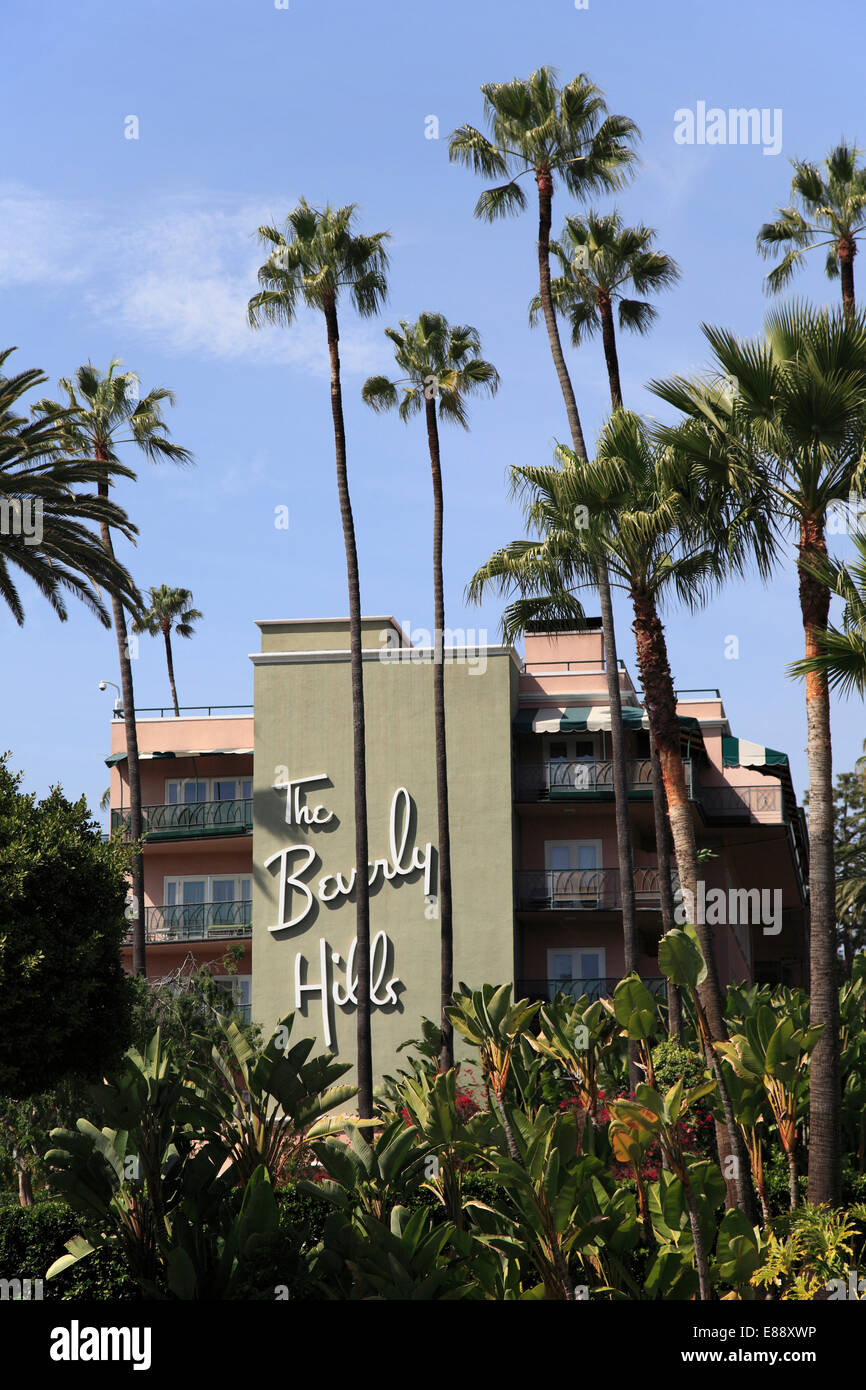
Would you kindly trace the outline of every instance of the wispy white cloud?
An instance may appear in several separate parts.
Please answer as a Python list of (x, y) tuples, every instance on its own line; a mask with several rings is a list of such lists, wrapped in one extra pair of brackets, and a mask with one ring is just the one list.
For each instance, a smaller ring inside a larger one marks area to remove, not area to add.
[[(256, 270), (261, 260), (254, 229), (273, 218), (273, 204), (211, 195), (167, 198), (159, 207), (150, 200), (146, 209), (108, 204), (102, 207), (51, 198), (35, 189), (0, 184), (0, 285), (31, 286), (35, 292), (62, 293), (77, 302), (79, 310), (103, 323), (112, 318), (126, 341), (158, 345), (169, 356), (193, 355), (214, 360), (295, 366), (321, 376), (329, 370), (322, 322), (314, 313), (301, 309), (292, 330), (266, 329), (254, 332), (248, 325), (246, 305), (256, 286)], [(347, 373), (369, 373), (380, 353), (380, 334), (373, 325), (359, 325), (346, 314), (341, 339), (341, 359)]]

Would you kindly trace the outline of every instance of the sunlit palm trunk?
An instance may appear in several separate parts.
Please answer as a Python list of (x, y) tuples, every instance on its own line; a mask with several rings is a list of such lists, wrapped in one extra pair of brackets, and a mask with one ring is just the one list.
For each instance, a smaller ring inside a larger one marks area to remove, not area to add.
[[(142, 809), (139, 758), (134, 702), (134, 694), (125, 615), (121, 601), (116, 593), (112, 593), (111, 600), (114, 629), (118, 646), (121, 692), (125, 729), (130, 806), (129, 829), (130, 839), (138, 845), (142, 835)], [(131, 929), (132, 933), (132, 968), (134, 974), (146, 975), (146, 959), (144, 897), (144, 869), (142, 852), (138, 848), (131, 859), (132, 901)], [(110, 529), (107, 523), (101, 522), (100, 535), (105, 552), (113, 559), (114, 552)], [(103, 464), (108, 462), (106, 452), (98, 441), (94, 446), (94, 457)], [(109, 482), (100, 480), (98, 484), (98, 496), (107, 501), (109, 494)]]
[[(691, 895), (690, 902), (697, 903), (698, 863), (693, 820), (681, 751), (675, 692), (667, 654), (664, 631), (651, 596), (632, 591), (635, 616), (633, 627), (647, 713), (659, 760), (681, 889)], [(705, 958), (708, 975), (698, 991), (701, 1015), (709, 1035), (705, 1049), (706, 1059), (719, 1088), (726, 1123), (716, 1125), (717, 1146), (728, 1195), (728, 1205), (738, 1205), (752, 1220), (753, 1210), (748, 1158), (723, 1077), (720, 1061), (711, 1043), (728, 1037), (715, 957), (713, 935), (706, 922), (693, 922)], [(736, 1160), (730, 1173), (729, 1156)]]
[(355, 883), (356, 916), (357, 1030), (358, 1107), (360, 1118), (371, 1118), (373, 1103), (372, 1043), (371, 1037), (369, 896), (365, 731), (359, 573), (352, 507), (349, 493), (339, 354), (339, 334), (336, 304), (333, 300), (324, 306), (329, 350), (331, 383), (330, 390), (335, 444), (337, 483), (346, 556), (350, 623), (350, 656), (353, 724), (355, 840), (357, 869)]
[(440, 976), (442, 1045), (440, 1056), (440, 1069), (447, 1070), (454, 1065), (453, 1027), (444, 1012), (453, 992), (453, 934), (451, 868), (447, 764), (444, 659), (444, 634), (445, 622), (443, 566), (443, 496), (438, 428), (435, 397), (425, 401), (425, 409), (434, 498), (433, 567), (434, 595), (434, 645), (433, 668), (434, 722), (437, 790), (438, 876), (441, 954)]
[[(838, 1044), (839, 1014), (835, 913), (832, 764), (829, 691), (825, 674), (815, 673), (806, 677), (807, 744), (809, 781), (810, 1009), (810, 1026), (824, 1025), (824, 1031), (811, 1055), (808, 1201), (837, 1203), (840, 1199), (841, 1169), (841, 1111)], [(830, 598), (828, 587), (799, 567), (799, 592), (807, 658), (819, 654), (818, 635), (828, 621)], [(799, 558), (813, 564), (827, 554), (822, 524), (808, 517), (801, 526)]]
[[(628, 804), (628, 788), (622, 720), (622, 708), (613, 612), (607, 566), (601, 563), (597, 566), (596, 579), (600, 600), (606, 681), (611, 720), (611, 753), (623, 922), (624, 962), (625, 974), (637, 970), (638, 961), (634, 887), (634, 870)], [(538, 255), (540, 298), (552, 354), (561, 388), (571, 435), (573, 451), (580, 460), (587, 460), (587, 454), (574, 391), (563, 353), (551, 292), (550, 261), (550, 238), (553, 184), (549, 171), (540, 169), (536, 177), (539, 201)], [(633, 1082), (637, 1078), (632, 1057), (629, 1066)]]
[(175, 717), (179, 717), (179, 707), (174, 674), (170, 632), (170, 625), (164, 622), (162, 627), (165, 644), (167, 667), (173, 703)]

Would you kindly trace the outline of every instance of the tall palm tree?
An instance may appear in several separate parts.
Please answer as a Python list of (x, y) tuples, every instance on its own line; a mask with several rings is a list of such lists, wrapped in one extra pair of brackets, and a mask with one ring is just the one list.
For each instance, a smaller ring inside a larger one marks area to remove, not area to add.
[[(822, 311), (803, 304), (778, 311), (766, 319), (763, 337), (743, 343), (733, 333), (705, 326), (703, 330), (713, 352), (715, 377), (651, 383), (652, 390), (683, 412), (690, 426), (679, 430), (679, 448), (702, 460), (709, 450), (763, 483), (765, 516), (773, 515), (796, 532), (799, 596), (807, 662), (805, 689), (809, 766), (810, 1024), (825, 1026), (811, 1059), (809, 1202), (838, 1202), (841, 1178), (838, 1005), (835, 910), (832, 761), (828, 670), (818, 660), (829, 617), (830, 585), (818, 576), (827, 559), (826, 531), (828, 512), (862, 486), (862, 458), (866, 432), (866, 323), (861, 315)], [(719, 387), (719, 377), (736, 386)]]
[[(25, 619), (24, 607), (9, 567), (13, 567), (30, 579), (63, 622), (69, 617), (63, 594), (73, 595), (108, 628), (111, 620), (101, 595), (104, 590), (130, 607), (141, 600), (127, 570), (106, 554), (87, 522), (108, 523), (131, 539), (137, 531), (120, 507), (80, 488), (95, 484), (101, 473), (90, 460), (70, 460), (63, 456), (63, 419), (37, 412), (28, 418), (23, 400), (27, 392), (46, 383), (46, 375), (34, 368), (7, 377), (2, 371), (13, 349), (0, 352), (0, 595), (19, 626)], [(115, 473), (123, 475), (128, 471), (118, 465)]]
[(359, 1110), (361, 1118), (372, 1118), (373, 1088), (370, 995), (369, 885), (362, 867), (368, 863), (365, 738), (360, 588), (355, 531), (349, 489), (339, 347), (338, 306), (342, 292), (347, 292), (357, 312), (364, 318), (377, 314), (387, 295), (385, 242), (389, 233), (361, 234), (354, 229), (356, 205), (316, 209), (302, 199), (288, 217), (283, 232), (272, 226), (259, 227), (259, 240), (271, 252), (257, 274), (261, 291), (249, 300), (249, 322), (254, 328), (266, 323), (292, 326), (300, 303), (320, 312), (324, 316), (330, 363), (330, 388), (338, 493), (346, 557), (349, 603), (354, 755), (354, 803), (357, 876), (355, 884), (358, 988), (357, 1031)]
[[(562, 271), (551, 284), (554, 309), (569, 321), (575, 347), (600, 331), (613, 411), (623, 406), (615, 320), (623, 330), (646, 334), (657, 317), (657, 308), (646, 299), (628, 296), (657, 293), (673, 285), (679, 279), (680, 269), (671, 257), (652, 248), (656, 232), (644, 226), (625, 227), (616, 211), (605, 216), (590, 209), (585, 216), (568, 216), (559, 239), (550, 248)], [(651, 736), (651, 758), (653, 802), (663, 933), (674, 926), (674, 908), (670, 877), (670, 846), (666, 800), (657, 750)], [(667, 981), (668, 1023), (671, 1036), (679, 1036), (681, 1029), (680, 1000), (675, 983)], [(626, 942), (636, 942), (634, 894), (628, 894), (623, 920)], [(632, 842), (622, 829), (621, 871), (631, 882), (633, 870)], [(529, 309), (532, 322), (541, 310), (540, 296), (535, 297)], [(625, 951), (627, 959), (636, 957), (635, 945)]]
[[(506, 609), (503, 619), (504, 636), (538, 615), (566, 616), (576, 603), (572, 590), (593, 583), (597, 547), (605, 549), (611, 581), (630, 595), (634, 611), (634, 633), (648, 719), (660, 764), (681, 887), (697, 901), (698, 857), (672, 679), (659, 607), (670, 593), (692, 609), (701, 605), (730, 569), (743, 570), (749, 557), (745, 544), (734, 543), (727, 557), (709, 532), (704, 518), (720, 508), (730, 536), (751, 538), (724, 497), (666, 451), (656, 447), (638, 416), (618, 410), (604, 428), (594, 465), (587, 465), (564, 446), (556, 450), (562, 467), (513, 467), (513, 486), (527, 498), (527, 515), (540, 539), (513, 542), (494, 554), (472, 579), (469, 593), (476, 598), (491, 584), (503, 592), (516, 591), (520, 596)], [(730, 1190), (744, 1210), (750, 1206), (746, 1155), (710, 1042), (728, 1039), (710, 926), (695, 922), (708, 970), (699, 993), (708, 1028), (707, 1060), (717, 1073), (726, 1115), (725, 1130), (719, 1137), (723, 1152), (733, 1151), (741, 1160)], [(589, 510), (590, 527), (575, 526), (576, 509), (582, 504)], [(754, 557), (765, 568), (758, 546)]]
[(439, 897), (441, 952), (441, 1014), (442, 1046), (439, 1066), (445, 1071), (454, 1065), (453, 1026), (445, 1011), (453, 993), (453, 937), (444, 678), (444, 641), (445, 619), (443, 565), (443, 495), (438, 420), (452, 421), (468, 430), (465, 397), (481, 390), (495, 395), (500, 377), (492, 364), (481, 357), (481, 339), (475, 327), (450, 325), (441, 314), (424, 312), (414, 325), (400, 320), (400, 331), (386, 327), (385, 334), (393, 342), (395, 359), (403, 377), (395, 381), (383, 376), (370, 377), (362, 389), (362, 397), (375, 411), (397, 408), (403, 422), (424, 409), (434, 497), (433, 556), (434, 620), (434, 662), (433, 671), (439, 860)]
[(855, 552), (854, 558), (846, 563), (829, 560), (812, 568), (814, 577), (826, 584), (833, 594), (842, 598), (844, 604), (841, 629), (831, 624), (815, 635), (817, 650), (810, 656), (790, 664), (789, 674), (801, 679), (817, 673), (826, 677), (829, 687), (846, 696), (854, 694), (866, 699), (866, 533), (859, 531), (851, 536)]
[(194, 623), (202, 619), (204, 615), (193, 606), (192, 592), (184, 588), (172, 588), (164, 584), (158, 588), (150, 587), (148, 605), (133, 620), (133, 632), (155, 636), (161, 633), (164, 639), (168, 673), (175, 716), (179, 718), (179, 707), (174, 674), (171, 640), (172, 627), (177, 635), (189, 639), (194, 635)]
[[(616, 319), (621, 329), (642, 334), (650, 331), (659, 311), (644, 296), (669, 288), (681, 277), (678, 265), (669, 255), (652, 249), (655, 231), (645, 226), (625, 227), (616, 211), (603, 215), (589, 209), (585, 216), (568, 216), (559, 239), (551, 244), (551, 251), (562, 271), (552, 282), (551, 291), (555, 309), (569, 322), (575, 347), (600, 331), (604, 352), (613, 410), (623, 406), (616, 336)], [(541, 310), (540, 296), (535, 297), (530, 310), (533, 321)]]
[(866, 166), (857, 164), (861, 150), (843, 140), (823, 159), (824, 172), (813, 162), (791, 160), (794, 172), (791, 184), (791, 204), (777, 210), (777, 220), (762, 225), (757, 235), (757, 247), (763, 258), (768, 259), (788, 247), (780, 261), (765, 278), (766, 289), (772, 294), (782, 290), (805, 261), (805, 252), (822, 247), (828, 247), (825, 268), (828, 279), (840, 278), (843, 307), (850, 316), (855, 309), (854, 262), (859, 242), (866, 230)]
[[(36, 408), (59, 420), (66, 453), (73, 458), (93, 460), (98, 469), (98, 497), (107, 503), (111, 484), (119, 471), (134, 482), (136, 475), (131, 469), (121, 470), (118, 450), (132, 443), (152, 462), (171, 461), (181, 465), (192, 461), (189, 451), (170, 441), (162, 413), (163, 403), (175, 404), (171, 390), (156, 387), (139, 399), (139, 380), (135, 373), (119, 371), (121, 363), (113, 359), (104, 373), (89, 363), (78, 368), (74, 378), (62, 378), (58, 384), (68, 399), (65, 407), (47, 398)], [(140, 846), (142, 831), (141, 790), (133, 682), (124, 606), (119, 594), (112, 594), (113, 624), (118, 648), (129, 782), (130, 836), (137, 846), (131, 861), (132, 893), (132, 972), (146, 975), (146, 961), (143, 858)], [(100, 521), (100, 534), (106, 557), (115, 559), (111, 523), (107, 518)]]
[[(461, 126), (451, 136), (448, 155), (486, 178), (501, 178), (505, 181), (485, 190), (478, 199), (475, 215), (488, 220), (523, 211), (527, 199), (519, 180), (530, 176), (535, 180), (538, 202), (538, 259), (539, 299), (566, 412), (574, 454), (581, 461), (588, 458), (574, 390), (563, 352), (551, 287), (550, 238), (553, 193), (558, 179), (576, 199), (621, 187), (633, 171), (638, 128), (629, 117), (609, 114), (602, 92), (582, 73), (560, 89), (554, 69), (543, 66), (524, 79), (481, 86), (490, 138), (470, 125)], [(595, 582), (599, 594), (608, 700), (611, 713), (611, 755), (627, 972), (637, 968), (637, 938), (628, 797), (618, 660), (610, 585), (604, 556), (599, 554)]]

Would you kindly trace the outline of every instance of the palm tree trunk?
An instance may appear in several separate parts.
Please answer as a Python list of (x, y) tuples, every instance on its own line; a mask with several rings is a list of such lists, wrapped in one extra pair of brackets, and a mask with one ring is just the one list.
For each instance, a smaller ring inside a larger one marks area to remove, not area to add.
[[(618, 859), (621, 889), (624, 974), (638, 973), (638, 949), (636, 923), (634, 867), (628, 799), (628, 783), (624, 744), (621, 697), (611, 593), (607, 565), (600, 563), (596, 572), (601, 611), (605, 669), (611, 719), (611, 749)], [(634, 1090), (641, 1078), (637, 1065), (635, 1047), (630, 1043), (628, 1052), (630, 1087)]]
[(426, 419), (434, 498), (433, 570), (434, 588), (434, 651), (433, 680), (438, 833), (438, 875), (441, 955), (440, 976), (442, 1042), (440, 1056), (440, 1069), (447, 1072), (454, 1064), (453, 1027), (445, 1012), (453, 993), (453, 936), (451, 867), (447, 764), (444, 665), (444, 628), (445, 624), (443, 562), (443, 496), (436, 402), (435, 397), (425, 401)]
[[(682, 758), (675, 696), (663, 628), (651, 596), (632, 591), (635, 616), (633, 627), (647, 713), (659, 758), (681, 888), (691, 894), (691, 903), (697, 902), (698, 865), (694, 826)], [(726, 1121), (716, 1125), (716, 1139), (730, 1205), (737, 1205), (753, 1220), (748, 1157), (739, 1127), (736, 1123), (718, 1057), (711, 1043), (728, 1039), (712, 934), (707, 922), (693, 922), (705, 958), (707, 973), (695, 999), (706, 1022), (706, 1060), (717, 1081)], [(728, 1155), (735, 1157), (732, 1174), (728, 1174)]]
[(711, 1297), (710, 1277), (706, 1250), (701, 1229), (693, 1191), (687, 1177), (683, 1184), (685, 1198), (693, 1240), (696, 1267), (699, 1284), (699, 1297), (701, 1301), (709, 1301)]
[[(600, 600), (607, 689), (611, 720), (611, 751), (623, 920), (625, 973), (637, 969), (637, 943), (635, 923), (634, 873), (628, 802), (628, 788), (622, 724), (622, 710), (613, 611), (607, 567), (601, 562), (597, 568), (597, 584)], [(583, 461), (588, 458), (573, 387), (563, 353), (551, 292), (550, 261), (550, 238), (553, 184), (549, 170), (539, 169), (536, 176), (539, 200), (538, 258), (540, 295), (551, 352), (562, 392), (575, 455)], [(630, 1075), (637, 1076), (634, 1059), (630, 1056)]]
[(336, 459), (337, 484), (346, 556), (350, 628), (350, 657), (353, 719), (355, 840), (356, 854), (355, 900), (356, 904), (357, 1034), (358, 1109), (361, 1119), (373, 1118), (373, 1081), (370, 988), (370, 946), (368, 842), (366, 788), (365, 723), (361, 634), (361, 612), (359, 571), (353, 517), (348, 482), (346, 446), (341, 386), (338, 319), (335, 299), (330, 298), (324, 305), (330, 363), (330, 388)]
[[(795, 1152), (791, 1150), (787, 1152), (787, 1158), (789, 1173), (789, 1196), (790, 1208), (792, 1211), (797, 1209), (799, 1205), (799, 1189), (796, 1158)], [(810, 1155), (810, 1169), (812, 1167)]]
[(175, 717), (179, 717), (179, 707), (174, 675), (171, 643), (170, 634), (170, 624), (164, 622), (162, 628), (165, 642), (167, 666)]
[(846, 319), (851, 320), (855, 313), (855, 297), (853, 261), (857, 250), (856, 242), (849, 238), (841, 238), (837, 245), (837, 251), (839, 262), (843, 308)]
[[(111, 593), (113, 624), (118, 647), (121, 689), (126, 743), (130, 806), (129, 829), (130, 839), (138, 846), (131, 859), (130, 872), (132, 883), (132, 969), (134, 974), (146, 976), (145, 914), (144, 909), (144, 864), (140, 844), (142, 833), (142, 808), (139, 759), (132, 674), (125, 617), (122, 603), (116, 592)], [(103, 547), (110, 558), (115, 559), (110, 529), (107, 523), (100, 522), (100, 534)], [(107, 453), (98, 440), (94, 446), (94, 456), (100, 462), (107, 463)], [(107, 501), (109, 494), (109, 482), (100, 480), (98, 484), (98, 496)]]
[[(837, 948), (836, 944), (832, 766), (829, 691), (826, 675), (817, 672), (806, 677), (807, 745), (809, 778), (810, 1009), (810, 1026), (825, 1026), (812, 1054), (810, 1068), (810, 1124), (808, 1202), (839, 1204), (841, 1193), (841, 1109), (839, 1063), (839, 1014)], [(827, 626), (830, 598), (828, 587), (805, 570), (802, 562), (813, 564), (827, 555), (823, 525), (813, 517), (806, 517), (802, 522), (799, 549), (799, 592), (807, 658), (818, 654), (818, 633)]]
[(538, 256), (540, 297), (551, 351), (566, 409), (574, 452), (582, 460), (587, 459), (587, 454), (575, 396), (563, 352), (551, 291), (550, 258), (550, 235), (552, 216), (553, 181), (549, 170), (539, 169), (536, 174), (539, 202)]
[(614, 409), (622, 408), (623, 402), (621, 388), (612, 303), (610, 293), (598, 289), (596, 296), (601, 325), (603, 347), (608, 374), (611, 398)]
[[(667, 805), (655, 741), (650, 729), (650, 747), (654, 821), (662, 929), (664, 935), (674, 927), (674, 909), (671, 876), (670, 851), (670, 838), (667, 819)], [(668, 1027), (668, 1036), (682, 1042), (682, 1006), (677, 986), (669, 979), (667, 983)]]

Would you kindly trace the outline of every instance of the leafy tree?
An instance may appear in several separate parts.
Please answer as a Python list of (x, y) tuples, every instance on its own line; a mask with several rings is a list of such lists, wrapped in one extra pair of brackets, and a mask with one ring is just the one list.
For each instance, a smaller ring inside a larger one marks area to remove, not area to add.
[(172, 588), (164, 584), (158, 588), (150, 587), (148, 604), (133, 621), (133, 630), (137, 633), (145, 632), (152, 636), (163, 634), (168, 672), (175, 716), (179, 717), (179, 707), (174, 675), (171, 641), (172, 628), (178, 636), (189, 639), (194, 635), (194, 623), (202, 619), (204, 615), (193, 606), (192, 592), (184, 588)]
[[(338, 304), (346, 292), (362, 318), (377, 314), (387, 294), (387, 233), (361, 234), (354, 230), (356, 206), (313, 208), (303, 198), (289, 215), (283, 232), (272, 226), (259, 227), (259, 239), (271, 252), (257, 274), (262, 290), (249, 301), (249, 321), (254, 328), (270, 322), (291, 328), (300, 302), (324, 316), (329, 354), (332, 410), (338, 495), (346, 556), (349, 605), (354, 757), (354, 796), (356, 863), (359, 867), (368, 863), (365, 734), (361, 625), (360, 584), (354, 522), (348, 482), (346, 442), (339, 349)], [(358, 872), (355, 888), (358, 990), (357, 1027), (359, 1111), (362, 1118), (372, 1118), (373, 1098), (370, 986), (369, 887), (366, 873)]]
[[(135, 472), (121, 465), (117, 449), (132, 443), (152, 462), (171, 461), (181, 465), (192, 461), (188, 450), (170, 441), (162, 413), (163, 403), (175, 404), (171, 390), (156, 387), (139, 399), (139, 379), (133, 372), (119, 372), (120, 362), (113, 359), (104, 374), (89, 363), (78, 368), (74, 379), (62, 378), (59, 383), (67, 398), (66, 407), (45, 398), (36, 408), (59, 425), (65, 456), (92, 461), (97, 469), (99, 498), (107, 503), (111, 484), (118, 474), (135, 481)], [(146, 975), (146, 961), (143, 858), (140, 849), (142, 830), (140, 775), (132, 673), (122, 595), (114, 593), (112, 597), (113, 624), (118, 648), (126, 742), (130, 805), (129, 834), (136, 847), (131, 862), (132, 896), (132, 953), (133, 973)], [(100, 533), (105, 556), (114, 561), (114, 548), (109, 517), (100, 520)], [(130, 608), (140, 609), (139, 598)]]
[(131, 987), (121, 964), (120, 949), (125, 934), (126, 850), (115, 842), (103, 843), (99, 826), (91, 818), (83, 798), (73, 804), (55, 786), (42, 801), (20, 790), (21, 775), (11, 773), (5, 759), (0, 760), (0, 1092), (18, 1099), (49, 1090), (68, 1078), (94, 1079), (120, 1061), (131, 1034)]
[(756, 238), (759, 253), (767, 259), (784, 249), (782, 260), (766, 275), (765, 286), (769, 293), (782, 290), (805, 261), (805, 252), (822, 247), (828, 247), (825, 267), (828, 278), (841, 280), (842, 303), (847, 315), (855, 311), (854, 258), (866, 226), (866, 167), (858, 164), (859, 149), (843, 140), (824, 159), (824, 174), (815, 163), (803, 160), (791, 161), (794, 171), (791, 183), (791, 204), (778, 210), (777, 220), (762, 225)]
[(363, 399), (377, 411), (398, 407), (402, 421), (424, 409), (434, 493), (433, 559), (434, 607), (434, 649), (433, 672), (438, 824), (439, 902), (441, 946), (442, 1071), (453, 1067), (453, 1030), (445, 1012), (453, 992), (453, 945), (450, 834), (449, 828), (443, 645), (445, 625), (443, 563), (443, 494), (438, 421), (447, 419), (469, 429), (464, 397), (478, 391), (496, 392), (500, 378), (494, 366), (482, 358), (478, 331), (470, 326), (451, 326), (441, 314), (422, 313), (414, 326), (401, 320), (399, 331), (389, 328), (384, 331), (394, 345), (396, 362), (406, 377), (393, 381), (383, 376), (368, 378), (362, 390)]

